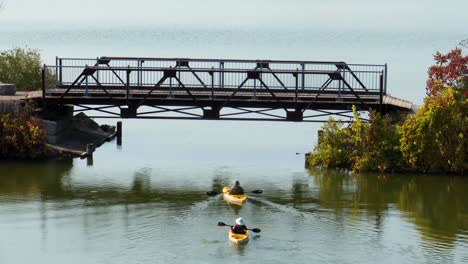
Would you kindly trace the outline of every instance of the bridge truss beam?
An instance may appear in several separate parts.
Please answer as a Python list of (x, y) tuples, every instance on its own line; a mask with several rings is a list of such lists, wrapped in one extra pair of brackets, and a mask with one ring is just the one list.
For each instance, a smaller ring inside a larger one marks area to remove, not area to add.
[[(351, 118), (350, 114), (352, 105), (363, 111), (382, 110), (382, 97), (386, 92), (386, 65), (377, 65), (347, 64), (343, 62), (275, 61), (179, 59), (101, 57), (91, 61), (90, 66), (82, 59), (57, 59), (57, 66), (44, 66), (43, 75), (43, 95), (44, 103), (49, 110), (68, 104), (78, 106), (77, 111), (93, 111), (95, 117), (118, 118), (193, 119), (228, 120), (289, 121), (324, 122), (323, 117), (334, 116), (341, 118)], [(49, 83), (52, 78), (56, 80), (54, 84)]]

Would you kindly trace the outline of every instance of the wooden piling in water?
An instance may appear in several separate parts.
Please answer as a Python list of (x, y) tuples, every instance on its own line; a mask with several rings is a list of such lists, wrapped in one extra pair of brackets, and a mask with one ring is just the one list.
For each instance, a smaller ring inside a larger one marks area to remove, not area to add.
[(95, 145), (92, 143), (88, 144), (86, 146), (86, 152), (88, 156), (92, 156), (94, 151), (95, 151)]
[(318, 134), (317, 135), (318, 139), (317, 140), (317, 144), (321, 144), (320, 143), (322, 140), (323, 135), (324, 131), (322, 130), (318, 130)]
[(305, 165), (304, 165), (307, 170), (309, 167), (309, 165), (308, 160), (311, 153), (309, 152), (307, 153), (305, 153)]
[(117, 123), (117, 145), (121, 146), (120, 145), (122, 144), (122, 123), (123, 122), (119, 121)]
[(87, 166), (93, 166), (94, 162), (93, 161), (93, 156), (91, 155), (92, 156), (88, 156), (87, 159)]

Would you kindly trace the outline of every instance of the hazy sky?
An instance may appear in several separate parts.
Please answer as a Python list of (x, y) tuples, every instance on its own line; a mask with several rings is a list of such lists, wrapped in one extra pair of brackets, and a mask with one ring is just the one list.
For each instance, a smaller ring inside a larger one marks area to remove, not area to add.
[(466, 29), (468, 24), (468, 16), (462, 10), (468, 10), (468, 0), (340, 0), (4, 0), (4, 7), (0, 14), (0, 23), (15, 22), (25, 26), (33, 25), (38, 22), (53, 23), (61, 22), (67, 24), (74, 23), (84, 25), (98, 22), (104, 26), (121, 25), (140, 25), (144, 24), (153, 25), (158, 24), (206, 26), (221, 27), (228, 25), (283, 26), (293, 26), (333, 28), (369, 28), (422, 29), (438, 31), (443, 31), (446, 27)]

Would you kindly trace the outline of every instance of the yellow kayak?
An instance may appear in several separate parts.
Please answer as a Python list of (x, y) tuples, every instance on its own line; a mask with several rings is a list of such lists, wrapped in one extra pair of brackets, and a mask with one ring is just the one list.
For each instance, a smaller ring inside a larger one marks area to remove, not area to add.
[(237, 234), (233, 233), (231, 229), (230, 229), (228, 234), (229, 238), (230, 241), (236, 244), (243, 244), (248, 242), (249, 238), (249, 233), (247, 230), (246, 234)]
[(233, 195), (229, 194), (229, 192), (231, 188), (229, 187), (224, 187), (223, 190), (223, 197), (227, 202), (232, 203), (237, 205), (241, 205), (246, 201), (247, 197), (248, 196), (244, 194), (240, 195)]

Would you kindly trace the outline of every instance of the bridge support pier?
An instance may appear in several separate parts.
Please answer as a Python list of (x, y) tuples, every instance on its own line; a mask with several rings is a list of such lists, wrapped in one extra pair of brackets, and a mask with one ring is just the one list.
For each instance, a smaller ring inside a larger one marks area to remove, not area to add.
[(72, 105), (63, 105), (57, 108), (56, 108), (52, 111), (42, 111), (41, 116), (43, 119), (52, 120), (68, 120), (74, 117), (74, 106)]
[(206, 119), (219, 119), (220, 115), (220, 110), (218, 109), (203, 109), (203, 118)]
[(137, 116), (137, 108), (135, 107), (129, 106), (126, 108), (121, 108), (121, 117), (124, 118), (136, 118)]
[(296, 110), (294, 111), (287, 111), (286, 120), (289, 121), (294, 121), (298, 122), (303, 121), (303, 112), (300, 110)]

